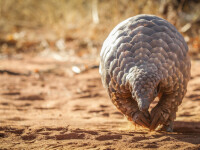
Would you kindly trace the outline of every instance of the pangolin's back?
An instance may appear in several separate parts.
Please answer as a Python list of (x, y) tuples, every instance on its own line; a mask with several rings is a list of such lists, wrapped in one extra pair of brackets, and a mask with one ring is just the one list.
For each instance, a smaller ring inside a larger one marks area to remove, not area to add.
[(172, 24), (161, 18), (151, 15), (139, 15), (128, 19), (124, 21), (115, 27), (104, 42), (101, 52), (100, 73), (102, 76), (102, 81), (104, 86), (106, 86), (109, 92), (109, 88), (113, 88), (119, 92), (126, 93), (129, 89), (127, 82), (129, 78), (130, 72), (141, 72), (143, 69), (148, 75), (148, 72), (157, 72), (158, 79), (161, 81), (161, 86), (162, 90), (169, 91), (179, 88), (183, 94), (184, 92), (185, 94), (188, 81), (190, 77), (190, 61), (188, 55), (188, 49), (187, 45), (182, 36), (176, 29)]

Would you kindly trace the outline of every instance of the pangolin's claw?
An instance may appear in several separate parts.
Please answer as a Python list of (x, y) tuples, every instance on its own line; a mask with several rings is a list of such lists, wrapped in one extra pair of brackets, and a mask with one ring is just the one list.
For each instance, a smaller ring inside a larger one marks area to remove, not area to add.
[(173, 121), (169, 121), (168, 124), (164, 124), (160, 130), (160, 131), (173, 132)]
[(162, 123), (160, 119), (160, 116), (159, 115), (155, 115), (154, 117), (153, 115), (153, 120), (151, 121), (150, 130), (155, 130), (158, 125)]
[(142, 114), (144, 113), (139, 111), (137, 112), (133, 115), (133, 121), (137, 124), (141, 126), (143, 126), (147, 128), (149, 128), (150, 124), (150, 120), (144, 116), (146, 115)]

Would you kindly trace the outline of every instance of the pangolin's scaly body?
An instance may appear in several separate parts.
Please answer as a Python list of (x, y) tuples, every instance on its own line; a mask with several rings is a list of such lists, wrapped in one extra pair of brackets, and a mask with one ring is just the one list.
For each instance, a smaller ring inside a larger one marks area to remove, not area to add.
[[(151, 15), (137, 15), (122, 22), (114, 28), (105, 41), (101, 50), (100, 72), (102, 79), (102, 83), (107, 90), (111, 99), (114, 104), (127, 118), (135, 123), (149, 128), (153, 130), (161, 123), (164, 130), (172, 131), (173, 127), (173, 122), (175, 118), (178, 107), (181, 103), (184, 96), (187, 90), (187, 84), (190, 78), (190, 71), (191, 65), (188, 53), (188, 47), (181, 34), (177, 31), (175, 27), (165, 20), (161, 18)], [(154, 107), (149, 115), (148, 111), (149, 105), (158, 95), (159, 101), (156, 107)]]

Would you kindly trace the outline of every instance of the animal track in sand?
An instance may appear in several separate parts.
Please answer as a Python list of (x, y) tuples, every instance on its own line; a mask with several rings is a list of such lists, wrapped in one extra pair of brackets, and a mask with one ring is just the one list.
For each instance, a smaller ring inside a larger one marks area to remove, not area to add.
[(108, 113), (102, 113), (101, 115), (105, 117), (109, 117), (111, 115)]
[(32, 101), (39, 100), (44, 100), (43, 96), (39, 95), (29, 95), (25, 96), (21, 96), (15, 100), (28, 100)]
[(77, 129), (75, 130), (74, 131), (74, 132), (79, 133), (87, 133), (93, 135), (98, 135), (98, 132), (94, 131), (88, 131), (90, 130), (86, 131), (88, 130), (82, 130), (78, 129), (80, 130)]
[(186, 117), (195, 116), (193, 115), (189, 112), (184, 112), (178, 115), (181, 117), (183, 116), (185, 116), (183, 117), (188, 116)]
[(27, 120), (27, 119), (19, 117), (12, 117), (14, 118), (9, 118), (6, 120), (15, 121), (23, 121)]
[(131, 141), (132, 142), (137, 142), (149, 139), (144, 136), (134, 136)]
[(104, 110), (92, 110), (88, 111), (88, 113), (98, 113), (106, 111)]
[(20, 137), (24, 140), (32, 140), (36, 139), (36, 135), (34, 134), (27, 134)]
[(3, 126), (4, 127), (0, 127), (0, 131), (3, 131), (7, 133), (13, 133), (17, 135), (19, 135), (23, 133), (24, 131), (24, 129), (21, 129), (9, 127)]
[(84, 106), (79, 105), (75, 105), (73, 110), (71, 111), (79, 111), (86, 110), (86, 107)]
[(0, 104), (6, 106), (10, 105), (10, 103), (4, 102), (0, 103)]
[(92, 110), (88, 111), (88, 113), (93, 114), (97, 114), (104, 117), (109, 117), (111, 115), (108, 113), (104, 111), (106, 110), (102, 109), (100, 110)]
[(118, 134), (114, 135), (102, 135), (95, 138), (95, 139), (99, 141), (112, 140), (117, 140), (122, 139), (122, 135)]
[(199, 101), (200, 99), (200, 94), (191, 94), (185, 97), (189, 98), (193, 101)]
[(200, 91), (200, 87), (198, 87), (193, 90), (194, 91)]
[(111, 114), (114, 118), (123, 119), (124, 117), (125, 116), (121, 113), (116, 111)]
[(110, 106), (106, 105), (101, 104), (100, 107), (102, 108), (106, 108)]
[(188, 122), (180, 121), (176, 121), (174, 125), (174, 132), (183, 133), (198, 134), (200, 134), (200, 122)]
[(189, 98), (195, 98), (200, 97), (200, 94), (191, 94), (185, 97)]
[(11, 96), (16, 95), (20, 95), (22, 93), (18, 92), (4, 92), (6, 93), (2, 93), (2, 95), (7, 95)]
[(60, 140), (75, 139), (84, 139), (85, 135), (85, 134), (70, 133), (66, 134), (60, 134), (52, 136), (46, 136), (46, 139), (53, 139)]

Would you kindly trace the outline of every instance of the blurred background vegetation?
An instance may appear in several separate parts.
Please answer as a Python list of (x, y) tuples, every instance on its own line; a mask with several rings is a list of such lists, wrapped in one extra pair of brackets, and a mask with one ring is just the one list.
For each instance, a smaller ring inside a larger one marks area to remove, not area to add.
[(35, 0), (0, 0), (0, 52), (1, 56), (9, 56), (21, 53), (36, 54), (45, 50), (58, 52), (63, 51), (67, 53), (74, 54), (83, 57), (89, 54), (90, 56), (95, 57), (98, 55), (103, 42), (108, 35), (112, 28), (120, 22), (130, 17), (140, 14), (153, 14), (166, 19), (174, 25), (181, 32), (189, 46), (190, 54), (196, 58), (200, 56), (200, 0), (41, 0), (43, 1)]

